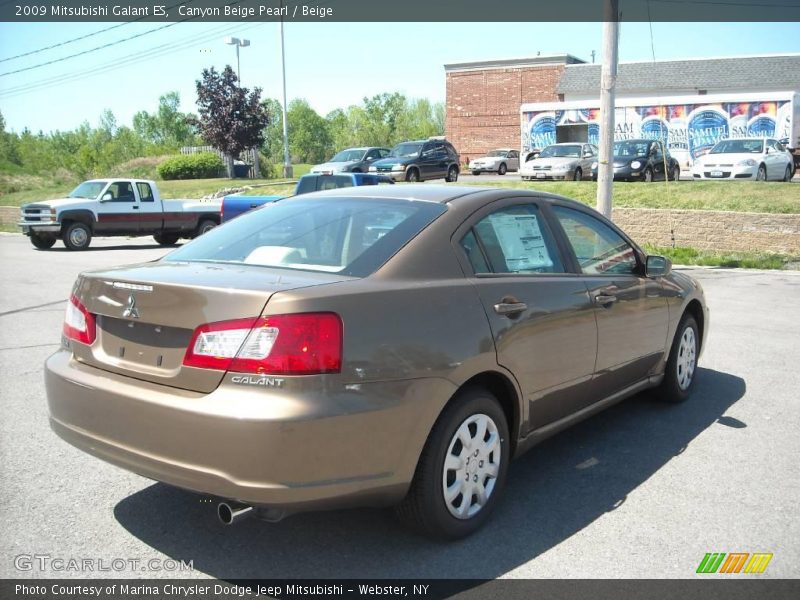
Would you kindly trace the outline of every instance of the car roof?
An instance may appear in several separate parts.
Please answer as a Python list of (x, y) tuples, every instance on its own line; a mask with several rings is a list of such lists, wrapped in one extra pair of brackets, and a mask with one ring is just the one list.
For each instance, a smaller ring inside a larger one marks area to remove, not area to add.
[(479, 194), (488, 194), (487, 198), (510, 197), (529, 197), (547, 201), (556, 200), (570, 204), (580, 208), (588, 208), (583, 204), (570, 198), (534, 189), (528, 190), (483, 186), (439, 184), (413, 184), (409, 185), (365, 186), (349, 187), (314, 192), (292, 197), (297, 198), (330, 197), (390, 199), (423, 201), (444, 204), (469, 197), (473, 198)]
[(441, 203), (447, 203), (457, 198), (467, 195), (490, 191), (500, 191), (496, 188), (477, 186), (458, 186), (439, 184), (412, 184), (414, 185), (368, 186), (346, 187), (303, 194), (302, 197), (307, 198), (312, 196), (339, 197), (361, 197), (425, 201)]

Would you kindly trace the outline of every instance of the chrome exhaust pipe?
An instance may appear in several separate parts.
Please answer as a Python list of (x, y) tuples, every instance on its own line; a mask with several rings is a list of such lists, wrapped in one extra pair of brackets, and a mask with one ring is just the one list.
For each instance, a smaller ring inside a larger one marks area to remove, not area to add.
[(252, 515), (253, 513), (253, 507), (251, 506), (231, 501), (226, 502), (220, 502), (217, 509), (218, 518), (223, 525), (232, 525)]

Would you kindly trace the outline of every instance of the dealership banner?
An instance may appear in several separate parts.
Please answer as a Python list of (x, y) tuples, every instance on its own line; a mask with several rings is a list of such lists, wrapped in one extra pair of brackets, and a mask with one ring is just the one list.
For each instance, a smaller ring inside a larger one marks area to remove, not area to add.
[[(614, 20), (613, 15), (606, 15), (604, 0), (571, 0), (567, 2), (553, 2), (549, 0), (506, 0), (500, 5), (491, 5), (481, 0), (405, 0), (401, 3), (377, 0), (308, 0), (299, 2), (291, 0), (127, 0), (2, 0), (0, 4), (0, 21), (57, 22), (80, 21), (137, 21), (166, 22), (275, 21), (279, 20), (298, 21), (455, 22), (459, 21), (492, 22), (561, 22)], [(618, 0), (617, 21), (643, 22), (800, 21), (800, 0), (723, 0)]]
[[(703, 104), (666, 104), (616, 107), (614, 141), (638, 138), (661, 140), (680, 163), (691, 165), (696, 159), (705, 154), (719, 141), (726, 138), (765, 137), (780, 139), (791, 137), (792, 103), (786, 100), (723, 102)], [(581, 108), (568, 110), (523, 111), (521, 126), (522, 152), (539, 150), (558, 141), (558, 127), (574, 125), (586, 125), (588, 129), (588, 142), (597, 145), (599, 141), (600, 110), (596, 108)]]

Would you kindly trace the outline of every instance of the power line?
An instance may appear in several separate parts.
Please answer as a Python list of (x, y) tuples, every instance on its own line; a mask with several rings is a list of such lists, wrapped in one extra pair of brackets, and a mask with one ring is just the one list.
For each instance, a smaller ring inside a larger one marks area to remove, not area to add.
[(80, 71), (75, 71), (28, 84), (24, 84), (11, 88), (0, 89), (0, 97), (7, 98), (23, 95), (31, 92), (58, 86), (66, 81), (77, 82), (123, 68), (149, 61), (174, 52), (181, 49), (186, 49), (203, 44), (218, 36), (237, 31), (244, 31), (264, 25), (266, 23), (257, 23), (243, 29), (239, 24), (227, 23), (209, 32), (202, 38), (193, 35), (176, 42), (169, 42), (121, 60), (114, 60)]
[[(0, 59), (0, 63), (6, 62), (20, 58), (37, 54), (49, 50), (67, 45), (79, 41), (90, 38), (103, 33), (143, 20), (147, 16), (142, 16), (137, 18), (105, 28), (55, 44), (41, 48), (5, 58)], [(181, 4), (191, 4), (197, 0), (187, 0)], [(175, 4), (167, 7), (168, 10), (180, 4)], [(4, 5), (12, 0), (8, 0), (8, 2), (0, 2), (0, 6)]]
[[(114, 41), (80, 52), (27, 67), (3, 73), (0, 73), (0, 77), (11, 75), (36, 69), (53, 64), (59, 63), (76, 57), (81, 56), (126, 42), (159, 31), (172, 27), (179, 24), (199, 18), (199, 16), (193, 16), (174, 22), (118, 40)], [(226, 3), (225, 6), (230, 6), (240, 4), (242, 0), (237, 0)]]

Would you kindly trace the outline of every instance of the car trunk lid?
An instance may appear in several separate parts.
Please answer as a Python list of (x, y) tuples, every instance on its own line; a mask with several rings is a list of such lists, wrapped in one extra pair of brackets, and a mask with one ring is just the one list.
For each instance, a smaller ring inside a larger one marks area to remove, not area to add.
[(222, 321), (260, 316), (270, 297), (276, 292), (337, 282), (348, 278), (330, 273), (288, 272), (284, 270), (237, 264), (156, 262), (84, 274), (76, 282), (74, 294), (90, 313), (95, 315), (97, 338), (91, 346), (71, 342), (76, 359), (99, 368), (143, 380), (200, 392), (210, 392), (220, 384), (224, 371), (183, 366), (183, 360), (194, 331), (200, 325)]

